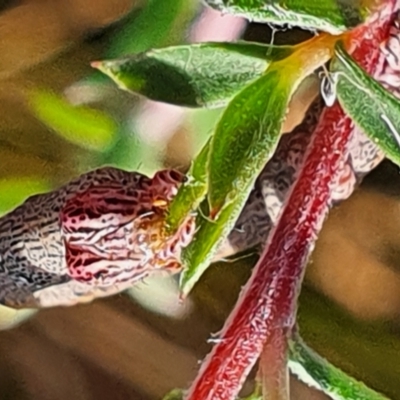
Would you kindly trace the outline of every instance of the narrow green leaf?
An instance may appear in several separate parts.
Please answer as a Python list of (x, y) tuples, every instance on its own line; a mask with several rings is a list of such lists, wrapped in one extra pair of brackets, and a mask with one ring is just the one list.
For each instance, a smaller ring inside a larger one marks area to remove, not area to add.
[(291, 95), (296, 74), (285, 74), (274, 68), (238, 94), (228, 106), (217, 126), (211, 142), (211, 149), (209, 163), (209, 192), (208, 197), (212, 215), (216, 214), (225, 204), (235, 201), (242, 196), (243, 192), (247, 195), (247, 188), (253, 185), (254, 180), (274, 151), (280, 135), (280, 129), (285, 116), (287, 105)]
[(47, 180), (33, 176), (31, 177), (11, 177), (0, 179), (0, 215), (9, 211), (19, 205), (30, 196), (39, 193), (43, 193), (50, 190), (51, 186)]
[[(183, 295), (187, 294), (209, 265), (216, 250), (232, 229), (237, 218), (247, 199), (257, 177), (265, 164), (272, 155), (278, 141), (281, 127), (291, 95), (295, 89), (300, 80), (298, 73), (290, 73), (296, 69), (279, 70), (274, 68), (238, 94), (228, 106), (216, 128), (215, 134), (212, 138), (209, 159), (209, 186), (208, 201), (204, 201), (196, 223), (198, 229), (191, 243), (184, 250), (182, 254), (182, 261), (186, 268), (181, 277), (181, 288)], [(203, 215), (209, 214), (208, 205), (211, 205), (213, 220), (207, 219)], [(215, 210), (219, 211), (216, 215)]]
[(187, 215), (193, 210), (197, 209), (207, 192), (207, 166), (209, 151), (209, 140), (203, 147), (201, 151), (192, 164), (191, 168), (186, 175), (187, 179), (180, 188), (169, 209), (168, 215), (166, 219), (166, 226), (169, 231), (175, 231)]
[(240, 399), (245, 400), (263, 400), (268, 394), (267, 392), (264, 397), (262, 391), (262, 386), (260, 382), (256, 381), (255, 384), (255, 386), (252, 393), (244, 398), (240, 398)]
[(162, 400), (182, 400), (184, 396), (184, 391), (181, 389), (174, 389), (166, 395), (164, 396)]
[(163, 46), (167, 44), (172, 34), (176, 24), (182, 19), (183, 14), (187, 13), (189, 8), (193, 8), (193, 3), (186, 0), (148, 0), (143, 8), (138, 14), (135, 9), (126, 19), (123, 28), (114, 35), (110, 43), (110, 48), (107, 53), (107, 57), (112, 58), (145, 51), (152, 47), (159, 46)]
[(289, 341), (289, 367), (292, 373), (305, 383), (323, 392), (333, 399), (340, 400), (387, 400), (387, 397), (377, 393), (362, 383), (347, 375), (324, 359), (307, 346), (299, 336), (294, 339)]
[[(173, 44), (182, 41), (182, 35), (184, 35), (190, 22), (194, 17), (198, 5), (195, 1), (179, 0), (148, 0), (139, 8), (133, 6), (133, 10), (120, 21), (121, 28), (116, 30), (115, 34), (111, 35), (107, 50), (104, 57), (108, 59), (125, 56), (129, 54), (136, 54), (147, 50), (151, 48), (161, 47)], [(90, 77), (83, 79), (87, 82), (94, 83), (110, 83), (108, 77), (96, 70)]]
[(307, 340), (313, 347), (322, 351), (337, 364), (342, 366), (353, 376), (360, 378), (376, 389), (393, 399), (397, 399), (399, 391), (400, 364), (398, 362), (398, 354), (400, 354), (400, 342), (397, 334), (391, 329), (391, 325), (383, 321), (379, 322), (363, 321), (358, 319), (322, 295), (309, 288), (303, 287), (300, 299), (300, 308), (298, 317), (299, 323), (302, 328)]
[(111, 77), (120, 87), (141, 94), (151, 99), (177, 105), (193, 107), (216, 107), (224, 105), (238, 92), (250, 83), (262, 75), (269, 65), (270, 61), (283, 59), (292, 53), (292, 47), (284, 46), (272, 46), (250, 43), (205, 43), (164, 48), (116, 60), (96, 62), (92, 65)]
[[(180, 389), (174, 389), (165, 396), (164, 396), (162, 400), (183, 400), (184, 398), (184, 391)], [(243, 399), (241, 400), (262, 400), (262, 396), (261, 391), (258, 386), (257, 386), (253, 394), (250, 395), (245, 398), (241, 398), (237, 400)]]
[(400, 165), (400, 100), (395, 97), (376, 81), (362, 70), (352, 58), (346, 53), (341, 44), (338, 44), (335, 49), (335, 56), (331, 64), (331, 70), (333, 73), (333, 79), (337, 80), (336, 91), (340, 104), (356, 123), (383, 151), (387, 158), (391, 159), (396, 164)]
[(25, 321), (30, 318), (40, 310), (37, 309), (27, 309), (29, 308), (21, 309), (15, 309), (1, 305), (0, 306), (0, 331), (12, 329), (16, 327)]
[(267, 23), (271, 23), (279, 25), (286, 24), (314, 30), (320, 30), (328, 32), (332, 34), (338, 34), (347, 30), (357, 25), (363, 21), (360, 9), (359, 1), (335, 0), (225, 0), (205, 0), (210, 6), (226, 13), (230, 13), (244, 17), (252, 21)]
[[(211, 142), (208, 166), (209, 171), (207, 200), (201, 205), (197, 225), (197, 231), (191, 243), (183, 250), (182, 259), (185, 268), (181, 278), (181, 288), (183, 295), (186, 295), (209, 265), (218, 247), (231, 231), (248, 197), (258, 175), (273, 153), (280, 135), (282, 125), (290, 98), (304, 78), (327, 61), (331, 57), (335, 40), (332, 36), (324, 34), (298, 46), (291, 56), (281, 60), (273, 62), (264, 75), (241, 91), (229, 104), (218, 123)], [(212, 219), (202, 217), (208, 214)]]
[(111, 117), (105, 113), (100, 111), (81, 106), (77, 107), (74, 106), (56, 94), (43, 90), (36, 89), (28, 94), (28, 99), (31, 109), (38, 119), (61, 136), (70, 142), (90, 150), (103, 151), (107, 150), (113, 143), (117, 129), (117, 126)]
[(183, 251), (181, 256), (182, 262), (185, 267), (181, 275), (180, 280), (181, 293), (184, 297), (188, 294), (204, 272), (208, 267), (216, 251), (231, 231), (242, 208), (247, 198), (246, 196), (242, 196), (237, 201), (230, 204), (221, 211), (214, 222), (204, 217), (208, 210), (207, 200), (203, 202), (200, 208), (201, 212), (197, 215), (196, 224), (197, 230), (191, 242)]

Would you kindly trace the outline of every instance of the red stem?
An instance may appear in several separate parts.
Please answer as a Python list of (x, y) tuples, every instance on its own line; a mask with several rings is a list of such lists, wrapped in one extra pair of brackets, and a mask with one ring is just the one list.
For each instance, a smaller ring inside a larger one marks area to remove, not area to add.
[[(344, 162), (348, 144), (353, 128), (351, 120), (345, 114), (337, 103), (332, 107), (325, 110), (313, 135), (303, 167), (275, 229), (271, 233), (265, 249), (241, 295), (235, 308), (226, 322), (221, 334), (221, 339), (214, 347), (204, 362), (186, 397), (186, 400), (234, 400), (248, 374), (275, 330), (291, 330), (295, 322), (297, 300), (306, 264), (329, 209), (331, 201), (331, 189), (337, 172)], [(380, 43), (387, 38), (395, 1), (385, 3), (385, 8), (373, 22), (358, 28), (351, 34), (352, 55), (367, 72), (372, 73), (377, 65)]]
[(288, 343), (287, 329), (278, 327), (271, 330), (269, 333), (268, 341), (264, 344), (263, 350), (259, 358), (259, 363), (258, 380), (260, 381), (264, 400), (290, 400), (289, 385), (289, 373), (287, 365)]

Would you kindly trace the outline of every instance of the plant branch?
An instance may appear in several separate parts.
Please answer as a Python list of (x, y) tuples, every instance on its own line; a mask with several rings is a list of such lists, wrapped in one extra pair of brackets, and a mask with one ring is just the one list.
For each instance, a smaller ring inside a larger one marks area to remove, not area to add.
[[(236, 306), (223, 328), (220, 339), (204, 362), (196, 379), (186, 396), (186, 400), (233, 400), (238, 393), (246, 377), (268, 342), (274, 329), (278, 328), (287, 333), (291, 331), (294, 325), (298, 297), (306, 263), (331, 204), (331, 192), (335, 177), (345, 160), (347, 145), (353, 130), (353, 124), (337, 103), (333, 107), (325, 110), (313, 136), (302, 170), (279, 220), (268, 241), (264, 251), (240, 297)], [(352, 55), (369, 73), (373, 72), (379, 53), (379, 45), (387, 36), (394, 5), (387, 1), (385, 8), (375, 20), (353, 31), (348, 41), (353, 47)]]

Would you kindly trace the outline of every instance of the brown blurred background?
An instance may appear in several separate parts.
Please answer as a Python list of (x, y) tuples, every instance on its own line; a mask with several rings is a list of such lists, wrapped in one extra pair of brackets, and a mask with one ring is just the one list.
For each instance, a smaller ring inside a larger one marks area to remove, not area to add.
[[(219, 111), (187, 111), (141, 100), (120, 91), (91, 70), (89, 63), (93, 60), (190, 40), (232, 40), (244, 30), (245, 39), (269, 41), (270, 31), (263, 25), (252, 25), (246, 28), (243, 21), (210, 13), (200, 16), (202, 9), (197, 1), (160, 0), (156, 1), (113, 0), (2, 0), (0, 6), (0, 207), (3, 213), (30, 194), (49, 189), (91, 168), (110, 163), (126, 168), (140, 168), (144, 171), (153, 171), (163, 164), (184, 168), (209, 131)], [(210, 349), (207, 339), (220, 329), (255, 261), (252, 257), (235, 263), (218, 264), (208, 271), (186, 305), (178, 305), (176, 283), (173, 279), (150, 281), (125, 294), (81, 306), (40, 311), (17, 327), (27, 314), (0, 308), (0, 375), (0, 399), (158, 399), (173, 387), (187, 387), (196, 374), (198, 363)], [(400, 399), (400, 322), (400, 263), (400, 181), (398, 168), (386, 161), (366, 179), (362, 187), (349, 199), (331, 212), (311, 261), (300, 303), (300, 326), (302, 334), (309, 344), (341, 368), (394, 399)], [(59, 119), (71, 112), (51, 107), (58, 101), (93, 108), (115, 124), (104, 129), (104, 140), (83, 146), (62, 126), (52, 125), (50, 117), (42, 117), (38, 109), (50, 110)], [(294, 381), (293, 399), (321, 399), (325, 398)], [(282, 42), (303, 40), (307, 35), (301, 31), (277, 33), (277, 41)], [(55, 96), (55, 102), (31, 96), (39, 91)]]

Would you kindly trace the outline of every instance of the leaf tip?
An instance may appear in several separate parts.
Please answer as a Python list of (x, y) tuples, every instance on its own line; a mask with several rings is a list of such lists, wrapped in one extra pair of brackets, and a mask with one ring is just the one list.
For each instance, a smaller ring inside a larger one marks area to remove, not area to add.
[(194, 285), (193, 279), (191, 279), (190, 274), (186, 273), (189, 272), (185, 269), (181, 275), (179, 285), (179, 300), (182, 301), (186, 300)]
[(115, 79), (115, 75), (112, 66), (112, 62), (108, 61), (93, 61), (90, 63), (91, 67), (96, 69), (113, 79)]
[(101, 70), (102, 64), (102, 62), (100, 61), (92, 61), (90, 64), (92, 68), (98, 69)]
[(210, 212), (208, 217), (211, 221), (215, 221), (215, 220), (221, 209), (221, 207), (214, 207)]

